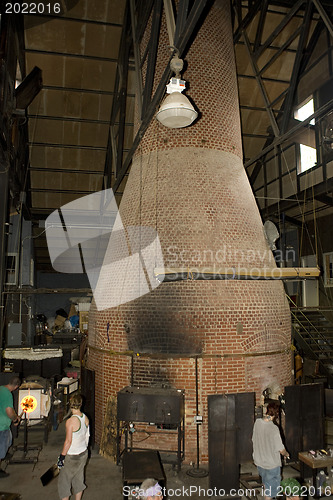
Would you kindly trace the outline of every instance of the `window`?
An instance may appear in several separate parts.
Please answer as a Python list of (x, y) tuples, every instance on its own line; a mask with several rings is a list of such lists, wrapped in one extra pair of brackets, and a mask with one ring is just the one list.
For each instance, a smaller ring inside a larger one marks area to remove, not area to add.
[[(298, 171), (298, 173), (302, 173), (315, 166), (317, 162), (317, 157), (316, 148), (304, 144), (300, 144), (300, 161)], [(311, 95), (309, 98), (297, 107), (294, 111), (294, 117), (296, 120), (303, 121), (307, 118), (314, 113), (314, 103), (313, 98)], [(313, 118), (310, 122), (311, 126), (315, 124), (315, 121)], [(310, 133), (314, 133), (313, 129)]]
[[(304, 121), (306, 119), (311, 115), (314, 113), (314, 102), (312, 96), (311, 96), (304, 102), (295, 109), (294, 114), (294, 118), (300, 121)], [(312, 119), (310, 122), (311, 126), (315, 124), (315, 119)]]
[(333, 285), (333, 252), (329, 252), (331, 253), (325, 253), (323, 254), (324, 266), (324, 286), (327, 287), (332, 287)]
[(8, 253), (6, 257), (6, 284), (9, 285), (17, 285), (18, 279), (18, 254), (16, 253)]
[(305, 172), (307, 170), (311, 168), (316, 165), (317, 159), (317, 154), (316, 149), (309, 146), (303, 145), (305, 144), (300, 144), (300, 158), (299, 173)]
[(22, 77), (19, 62), (17, 62), (16, 76), (15, 83), (15, 90), (22, 82)]

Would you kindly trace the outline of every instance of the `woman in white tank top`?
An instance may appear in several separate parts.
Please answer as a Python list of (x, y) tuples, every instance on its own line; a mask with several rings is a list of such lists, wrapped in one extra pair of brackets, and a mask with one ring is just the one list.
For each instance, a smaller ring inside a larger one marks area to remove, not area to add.
[[(79, 420), (79, 426), (77, 430), (73, 430), (72, 435), (72, 441), (67, 453), (69, 455), (77, 455), (81, 453), (87, 449), (89, 438), (89, 424), (86, 423), (88, 419), (83, 413), (79, 414), (73, 413), (71, 419)], [(74, 423), (73, 427), (77, 427), (77, 422)]]
[(75, 496), (75, 500), (80, 500), (82, 496), (83, 491), (86, 487), (84, 480), (84, 469), (88, 456), (88, 452), (87, 448), (89, 439), (89, 421), (85, 414), (81, 412), (82, 399), (79, 394), (75, 394), (71, 399), (70, 404), (72, 415), (66, 422), (66, 436), (62, 451), (57, 464), (60, 471), (58, 482), (58, 491), (61, 500), (69, 500), (71, 493)]

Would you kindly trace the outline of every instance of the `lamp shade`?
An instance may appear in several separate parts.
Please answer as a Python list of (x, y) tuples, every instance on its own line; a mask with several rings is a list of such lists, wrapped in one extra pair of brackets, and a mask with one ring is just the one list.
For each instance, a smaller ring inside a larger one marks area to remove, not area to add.
[(157, 120), (165, 126), (169, 128), (183, 128), (191, 125), (198, 115), (194, 108), (186, 96), (176, 91), (166, 96), (166, 97), (162, 103), (159, 110), (156, 115)]

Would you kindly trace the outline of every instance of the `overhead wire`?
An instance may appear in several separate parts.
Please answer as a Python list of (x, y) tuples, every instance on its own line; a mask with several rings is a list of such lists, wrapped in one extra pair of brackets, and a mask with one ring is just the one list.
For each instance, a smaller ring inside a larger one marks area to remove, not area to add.
[[(312, 244), (310, 235), (308, 227), (304, 219), (304, 209), (302, 209), (301, 202), (298, 196), (297, 184), (295, 182), (292, 176), (286, 156), (283, 149), (282, 151), (281, 149), (281, 156), (285, 163), (289, 178), (290, 178), (291, 183), (293, 190), (294, 195), (299, 209), (299, 211), (302, 217), (302, 222), (304, 225), (304, 227), (309, 239), (310, 245), (314, 253), (314, 248)], [(304, 197), (303, 202), (305, 207), (306, 201), (306, 187), (305, 185), (304, 193)], [(305, 177), (307, 183), (307, 173)]]
[[(322, 249), (319, 232), (318, 234), (316, 209), (314, 191), (314, 180), (312, 177), (312, 206), (311, 213), (312, 213), (314, 229), (314, 244), (306, 220), (306, 216), (311, 210), (306, 210), (307, 202), (306, 195), (307, 185), (309, 181), (309, 177), (314, 175), (313, 171), (305, 173), (304, 178), (305, 179), (304, 194), (303, 200), (301, 201), (298, 195), (297, 185), (294, 179), (284, 150), (281, 148), (279, 153), (284, 164), (290, 180), (296, 203), (297, 203), (301, 217), (302, 225), (299, 247), (299, 259), (301, 259), (304, 241), (304, 234), (307, 234), (309, 245), (316, 259), (317, 265), (319, 261), (318, 250), (318, 243)], [(290, 198), (285, 198), (281, 196), (276, 197), (272, 196), (256, 196), (256, 199), (264, 199), (277, 200), (278, 210), (279, 227), (281, 233), (281, 212), (280, 201), (290, 201)], [(278, 163), (277, 158), (278, 154), (275, 147), (275, 171), (278, 167)], [(298, 284), (297, 296), (299, 294), (299, 288), (300, 284)], [(323, 277), (319, 278), (323, 281)]]
[[(139, 157), (138, 164), (139, 162), (139, 183), (138, 187), (139, 191), (139, 195), (138, 198), (139, 202), (134, 213), (133, 221), (134, 219), (138, 222), (137, 226), (139, 229), (139, 254), (141, 257), (142, 234), (141, 236), (142, 225), (142, 221), (143, 199), (146, 182), (146, 178), (149, 173), (149, 166), (151, 159), (152, 152), (149, 151), (148, 157), (145, 161), (147, 162), (145, 174), (143, 164), (144, 163), (142, 145), (141, 140), (137, 150), (137, 158)], [(123, 302), (124, 295), (125, 283), (127, 280), (128, 267), (131, 260), (128, 257), (126, 260), (126, 268), (123, 274), (123, 278), (120, 291), (120, 299), (117, 308), (117, 314), (120, 315), (120, 307)], [(126, 241), (129, 257), (132, 256), (131, 238), (125, 225), (124, 227)], [(139, 265), (139, 275), (138, 280), (139, 290), (141, 293), (141, 271), (143, 271)], [(132, 169), (135, 158), (134, 157), (132, 164)], [(121, 212), (118, 214), (121, 215)]]
[[(318, 252), (318, 240), (321, 248), (322, 248), (320, 237), (317, 226), (316, 212), (314, 192), (314, 174), (313, 170), (310, 172), (306, 172), (304, 176), (305, 180), (303, 202), (303, 207), (301, 206), (301, 202), (298, 196), (297, 191), (297, 184), (296, 186), (290, 170), (288, 162), (285, 155), (284, 151), (282, 149), (281, 154), (285, 163), (287, 170), (293, 189), (299, 210), (302, 217), (302, 226), (300, 242), (299, 249), (299, 259), (301, 259), (303, 248), (304, 232), (307, 234), (309, 245), (312, 251), (316, 258), (317, 266), (319, 261)], [(306, 196), (307, 187), (309, 182), (310, 174), (312, 178), (311, 186), (312, 184), (312, 210), (314, 230), (314, 243), (312, 242), (312, 238), (310, 233), (308, 224), (306, 222), (305, 217), (307, 213), (305, 209), (307, 203)], [(330, 301), (332, 301), (332, 297), (328, 297), (326, 289), (327, 287), (323, 286), (325, 291), (325, 294)], [(325, 285), (324, 280), (322, 274), (319, 279), (323, 285)], [(299, 281), (298, 285), (297, 296), (299, 295), (299, 288), (301, 284)]]

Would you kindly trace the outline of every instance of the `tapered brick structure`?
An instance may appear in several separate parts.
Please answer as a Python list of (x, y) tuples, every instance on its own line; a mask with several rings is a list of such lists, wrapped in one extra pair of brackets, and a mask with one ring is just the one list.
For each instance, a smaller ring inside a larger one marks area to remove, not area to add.
[[(185, 463), (196, 459), (195, 394), (195, 357), (198, 356), (199, 410), (204, 420), (200, 434), (200, 460), (207, 461), (207, 395), (215, 394), (255, 391), (258, 399), (265, 388), (271, 385), (283, 386), (291, 384), (290, 329), (290, 314), (282, 283), (278, 281), (236, 280), (209, 281), (189, 280), (164, 283), (150, 293), (118, 307), (98, 312), (93, 304), (90, 318), (88, 366), (96, 371), (97, 439), (101, 436), (103, 413), (108, 395), (114, 395), (126, 385), (172, 387), (185, 390), (186, 406)], [(199, 268), (228, 266), (246, 269), (275, 267), (274, 259), (265, 239), (262, 222), (242, 161), (241, 138), (236, 75), (229, 5), (227, 0), (215, 1), (186, 57), (187, 69), (183, 76), (191, 85), (186, 95), (192, 99), (200, 112), (200, 119), (189, 128), (172, 130), (165, 128), (155, 120), (150, 125), (135, 156), (120, 209), (123, 226), (144, 225), (156, 228), (160, 239), (166, 268), (186, 266)], [(168, 57), (164, 43), (159, 49), (157, 67), (161, 75)], [(172, 434), (158, 438), (158, 447), (164, 446), (176, 438)], [(140, 444), (156, 447), (153, 437)], [(108, 321), (110, 325), (108, 339), (106, 333)]]

